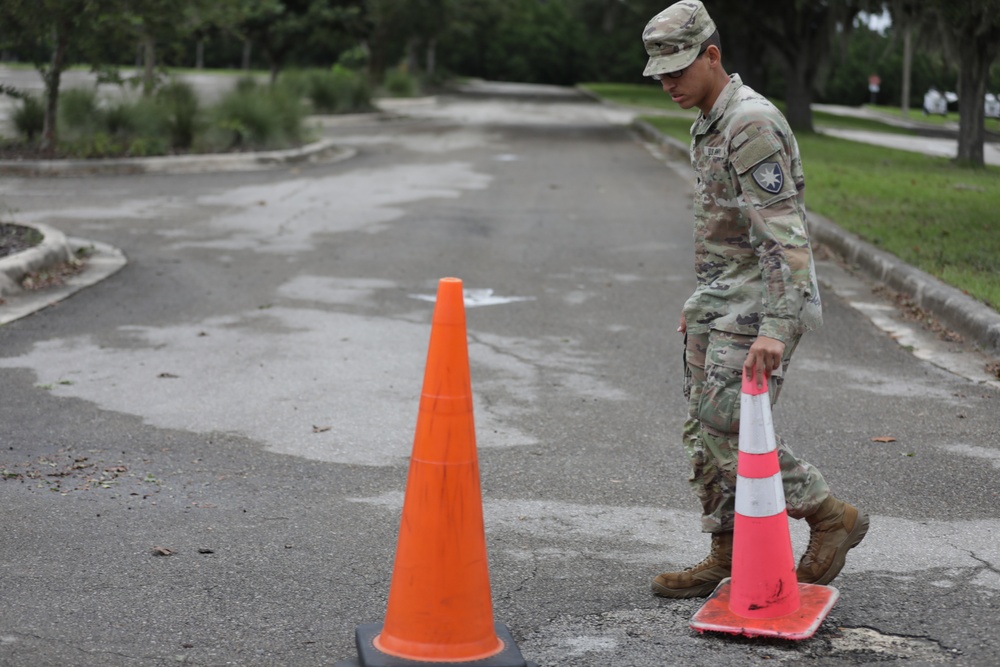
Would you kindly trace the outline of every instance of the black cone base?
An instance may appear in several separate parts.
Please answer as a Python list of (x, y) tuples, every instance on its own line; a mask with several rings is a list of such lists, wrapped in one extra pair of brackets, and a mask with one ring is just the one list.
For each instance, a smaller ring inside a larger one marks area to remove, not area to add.
[(336, 662), (334, 667), (462, 667), (467, 665), (471, 667), (538, 667), (535, 663), (526, 662), (507, 627), (501, 623), (495, 623), (496, 634), (503, 643), (504, 649), (499, 653), (490, 657), (467, 662), (433, 662), (422, 660), (412, 660), (386, 654), (378, 650), (374, 645), (374, 639), (382, 630), (382, 623), (359, 625), (356, 630), (356, 643), (359, 657)]

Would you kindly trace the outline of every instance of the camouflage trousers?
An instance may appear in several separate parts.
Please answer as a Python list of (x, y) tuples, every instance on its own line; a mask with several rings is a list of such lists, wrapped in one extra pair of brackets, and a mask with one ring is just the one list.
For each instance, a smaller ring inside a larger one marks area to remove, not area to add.
[[(683, 433), (683, 443), (691, 464), (690, 483), (703, 506), (702, 531), (713, 533), (733, 530), (735, 515), (735, 501), (742, 366), (755, 337), (714, 330), (700, 334), (686, 335), (685, 364), (685, 395), (688, 400), (689, 410)], [(796, 457), (780, 437), (776, 439), (788, 515), (798, 519), (810, 515), (829, 494), (829, 488), (820, 471), (810, 464)], [(769, 382), (770, 396), (772, 407), (777, 400), (790, 359), (798, 342), (797, 337), (786, 344), (781, 370), (773, 372)]]

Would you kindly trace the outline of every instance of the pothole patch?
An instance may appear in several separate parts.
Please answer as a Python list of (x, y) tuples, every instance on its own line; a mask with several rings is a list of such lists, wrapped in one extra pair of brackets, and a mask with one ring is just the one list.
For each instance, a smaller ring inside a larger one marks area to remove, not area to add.
[(571, 665), (575, 667), (605, 667), (610, 664), (623, 665), (678, 664), (691, 665), (726, 664), (748, 664), (797, 665), (817, 661), (830, 665), (837, 664), (849, 665), (883, 663), (947, 664), (961, 657), (961, 651), (943, 646), (937, 641), (924, 637), (888, 634), (868, 627), (845, 627), (826, 622), (813, 638), (801, 642), (759, 637), (751, 638), (720, 633), (696, 633), (689, 628), (689, 620), (697, 604), (672, 604), (649, 609), (618, 610), (583, 616), (559, 616), (535, 630), (524, 631), (519, 641), (522, 652), (543, 665)]
[(863, 627), (854, 628), (842, 627), (837, 635), (830, 636), (829, 640), (832, 652), (836, 654), (875, 655), (882, 659), (918, 660), (928, 662), (944, 662), (957, 656), (957, 652), (943, 647), (937, 642), (928, 638), (903, 636), (882, 633), (874, 629)]

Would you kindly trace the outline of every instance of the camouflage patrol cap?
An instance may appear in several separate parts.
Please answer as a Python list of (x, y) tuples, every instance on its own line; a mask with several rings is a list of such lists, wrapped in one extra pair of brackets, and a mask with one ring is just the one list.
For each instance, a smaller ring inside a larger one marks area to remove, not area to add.
[(655, 76), (680, 70), (689, 66), (698, 56), (699, 48), (716, 30), (716, 26), (700, 0), (681, 0), (662, 11), (648, 22), (643, 32), (643, 40), (649, 59), (642, 76)]

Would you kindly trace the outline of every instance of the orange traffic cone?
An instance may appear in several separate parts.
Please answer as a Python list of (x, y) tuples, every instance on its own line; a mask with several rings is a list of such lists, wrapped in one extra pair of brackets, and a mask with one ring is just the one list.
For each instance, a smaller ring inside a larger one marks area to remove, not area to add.
[(834, 587), (797, 583), (796, 574), (766, 378), (760, 387), (744, 373), (742, 386), (736, 495), (736, 511), (731, 578), (725, 579), (692, 619), (691, 627), (701, 632), (714, 631), (751, 636), (769, 636), (788, 639), (806, 639), (813, 635), (840, 595)]
[(473, 414), (462, 282), (454, 277), (440, 280), (432, 324), (427, 362), (385, 620), (383, 624), (363, 624), (356, 629), (357, 658), (339, 662), (336, 667), (390, 667), (474, 664), (478, 667), (535, 667), (525, 661), (506, 627), (493, 620)]

